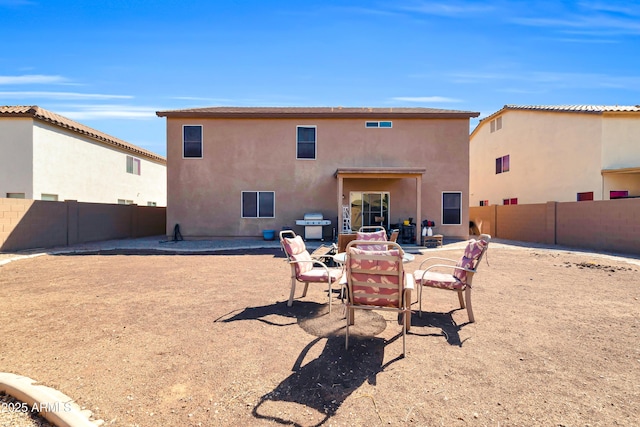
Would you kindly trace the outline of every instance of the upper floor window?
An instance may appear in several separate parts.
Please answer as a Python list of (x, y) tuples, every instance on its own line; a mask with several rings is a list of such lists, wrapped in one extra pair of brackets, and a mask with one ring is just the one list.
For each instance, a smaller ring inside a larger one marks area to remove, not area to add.
[(126, 172), (132, 174), (139, 175), (141, 174), (140, 163), (140, 159), (135, 158), (131, 156), (127, 156), (126, 161)]
[(25, 193), (6, 193), (6, 197), (9, 198), (25, 199)]
[(203, 158), (203, 131), (201, 125), (183, 125), (183, 158)]
[(628, 190), (612, 190), (614, 191), (610, 191), (610, 199), (628, 198), (629, 194)]
[(502, 117), (497, 117), (497, 118), (491, 121), (490, 124), (490, 132), (492, 132), (492, 133), (498, 130), (502, 129)]
[(497, 174), (510, 171), (510, 157), (511, 156), (507, 155), (503, 156), (496, 159), (496, 174)]
[(462, 192), (442, 192), (442, 224), (444, 225), (448, 224), (451, 225), (460, 225), (462, 216)]
[(365, 123), (365, 127), (368, 128), (392, 128), (392, 121), (366, 121)]
[(275, 192), (271, 191), (242, 191), (242, 218), (275, 218)]
[(297, 126), (297, 159), (316, 159), (316, 126)]

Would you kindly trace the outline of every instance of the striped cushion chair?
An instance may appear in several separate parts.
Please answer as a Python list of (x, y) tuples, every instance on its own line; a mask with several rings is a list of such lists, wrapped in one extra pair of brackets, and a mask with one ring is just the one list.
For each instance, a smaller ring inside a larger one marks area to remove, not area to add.
[[(461, 309), (466, 307), (470, 324), (475, 321), (472, 309), (471, 298), (472, 281), (481, 260), (487, 250), (491, 236), (484, 234), (477, 240), (473, 239), (469, 241), (461, 258), (458, 260), (436, 257), (430, 257), (424, 260), (413, 274), (418, 289), (419, 311), (420, 317), (422, 314), (422, 287), (427, 287), (451, 290), (457, 292)], [(436, 263), (424, 268), (426, 264), (433, 263), (435, 261)], [(445, 270), (449, 272), (433, 271), (435, 270)], [(443, 264), (444, 261), (449, 264)], [(465, 295), (463, 299), (463, 291)]]
[(322, 262), (311, 257), (302, 238), (290, 230), (284, 230), (280, 232), (280, 241), (282, 249), (285, 253), (291, 268), (291, 289), (287, 306), (292, 306), (297, 281), (305, 283), (305, 285), (302, 297), (306, 297), (309, 283), (326, 283), (328, 287), (329, 307), (329, 312), (331, 312), (332, 300), (332, 284), (338, 282), (342, 276), (342, 268), (329, 268)]
[[(372, 242), (387, 242), (387, 236), (386, 231), (384, 229), (377, 231), (373, 232), (369, 232), (359, 231), (356, 236), (356, 240)], [(357, 247), (364, 250), (377, 251), (383, 251), (388, 249), (387, 244), (361, 244)]]
[(367, 241), (354, 240), (347, 245), (346, 271), (348, 292), (346, 305), (347, 311), (346, 346), (348, 350), (349, 336), (349, 327), (354, 321), (354, 313), (356, 309), (379, 310), (394, 311), (402, 314), (403, 356), (406, 355), (406, 332), (410, 326), (410, 299), (410, 293), (414, 286), (413, 276), (404, 272), (403, 267), (403, 249), (396, 243), (388, 243), (390, 250), (364, 250), (361, 245)]

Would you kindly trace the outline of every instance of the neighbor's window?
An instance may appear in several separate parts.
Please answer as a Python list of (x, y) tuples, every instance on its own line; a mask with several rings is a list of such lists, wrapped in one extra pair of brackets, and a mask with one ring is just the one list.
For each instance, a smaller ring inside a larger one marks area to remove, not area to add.
[(271, 191), (242, 191), (242, 218), (275, 218), (275, 192)]
[(368, 128), (392, 128), (392, 121), (369, 121), (365, 122), (365, 127)]
[(610, 191), (610, 199), (616, 199), (623, 198), (627, 198), (629, 193), (627, 190), (619, 190), (615, 191)]
[(141, 174), (140, 163), (140, 159), (135, 158), (131, 156), (127, 156), (126, 161), (126, 169), (127, 173), (130, 173), (135, 175), (139, 175)]
[(6, 197), (9, 198), (21, 199), (25, 199), (25, 193), (6, 193)]
[(482, 200), (479, 202), (479, 206), (489, 206), (489, 201), (487, 200)]
[(297, 159), (316, 159), (316, 126), (297, 126)]
[(133, 200), (122, 199), (118, 199), (118, 204), (125, 205), (129, 205), (133, 204)]
[(461, 225), (462, 197), (461, 192), (442, 192), (442, 225)]
[(516, 198), (511, 198), (509, 199), (503, 199), (503, 205), (517, 205), (518, 203), (518, 199)]
[(502, 127), (502, 117), (497, 117), (497, 118), (491, 121), (490, 124), (490, 132), (494, 132), (501, 129)]
[(594, 193), (592, 192), (580, 192), (582, 193), (577, 193), (577, 201), (590, 201), (594, 200)]
[(56, 194), (48, 194), (42, 193), (41, 196), (41, 200), (48, 201), (58, 201), (58, 195)]
[(507, 172), (510, 170), (510, 157), (509, 155), (505, 155), (496, 159), (496, 174)]
[(183, 125), (183, 158), (203, 158), (203, 130), (201, 125)]
[(157, 202), (149, 201), (147, 202), (147, 206), (157, 207), (155, 206), (157, 206)]

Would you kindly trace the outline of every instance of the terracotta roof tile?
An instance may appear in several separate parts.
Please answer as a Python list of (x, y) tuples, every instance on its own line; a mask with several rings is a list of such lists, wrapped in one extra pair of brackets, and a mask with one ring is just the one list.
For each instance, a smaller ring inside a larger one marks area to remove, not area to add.
[(37, 106), (0, 106), (0, 118), (7, 117), (30, 117), (69, 130), (98, 141), (135, 154), (141, 156), (166, 164), (166, 158), (104, 133)]

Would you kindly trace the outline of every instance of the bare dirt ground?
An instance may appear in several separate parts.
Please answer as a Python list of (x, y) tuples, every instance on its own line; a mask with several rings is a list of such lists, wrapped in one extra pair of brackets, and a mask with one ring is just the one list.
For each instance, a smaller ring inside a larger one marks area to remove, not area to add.
[[(111, 426), (244, 426), (277, 425), (375, 426), (390, 425), (443, 426), (637, 426), (640, 407), (640, 267), (638, 261), (572, 252), (498, 245), (491, 248), (475, 279), (473, 298), (476, 323), (468, 324), (466, 311), (457, 309), (455, 293), (426, 289), (422, 305), (428, 311), (420, 318), (414, 305), (412, 329), (407, 338), (407, 357), (402, 359), (402, 341), (396, 317), (388, 313), (357, 313), (354, 333), (362, 335), (345, 351), (342, 304), (336, 303), (329, 315), (324, 287), (311, 285), (309, 295), (288, 308), (289, 268), (278, 249), (209, 255), (106, 254), (41, 256), (0, 265), (0, 371), (28, 376), (71, 397)], [(459, 258), (460, 250), (429, 251), (429, 255)], [(412, 272), (426, 255), (405, 266)]]

